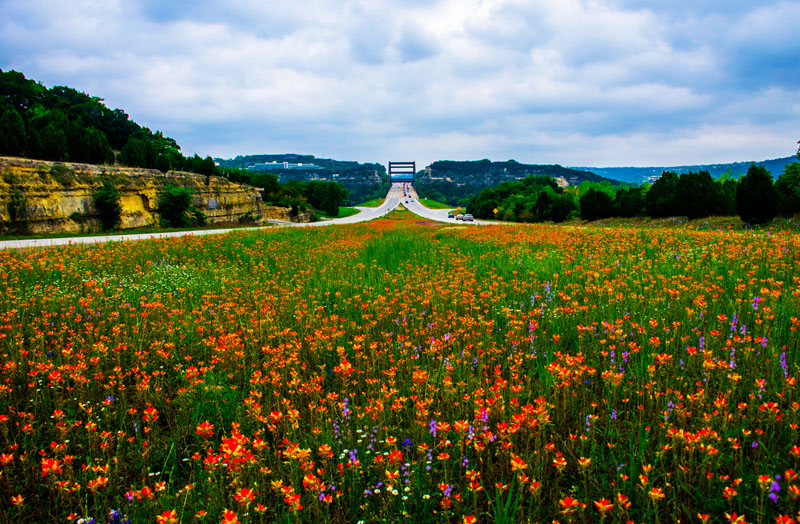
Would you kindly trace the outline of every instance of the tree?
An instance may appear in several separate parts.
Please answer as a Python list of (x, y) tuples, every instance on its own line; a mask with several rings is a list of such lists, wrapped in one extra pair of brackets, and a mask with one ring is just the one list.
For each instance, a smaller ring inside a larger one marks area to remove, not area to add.
[(67, 124), (64, 130), (67, 140), (68, 156), (71, 162), (86, 163), (91, 163), (90, 146), (88, 138), (87, 129), (81, 126), (78, 122), (73, 120)]
[(746, 174), (738, 183), (736, 195), (736, 212), (747, 224), (761, 224), (773, 219), (777, 215), (778, 207), (778, 196), (773, 184), (772, 177), (766, 168), (752, 164)]
[(684, 173), (680, 175), (676, 188), (682, 214), (691, 219), (705, 217), (718, 214), (722, 204), (722, 197), (719, 185), (715, 183), (708, 171)]
[(780, 213), (785, 216), (790, 217), (800, 212), (800, 162), (793, 162), (785, 166), (784, 171), (775, 184), (775, 189), (778, 195), (779, 209)]
[(31, 108), (42, 101), (47, 89), (34, 81), (25, 78), (24, 74), (13, 70), (4, 72), (0, 69), (0, 98), (8, 101), (20, 114), (24, 114)]
[(213, 159), (209, 156), (208, 156), (200, 162), (195, 172), (207, 176), (213, 176), (217, 174), (217, 170), (216, 165)]
[(186, 187), (178, 187), (170, 185), (160, 194), (158, 203), (162, 224), (171, 227), (184, 227), (190, 224), (190, 219), (188, 212), (192, 206), (193, 194), (191, 189)]
[(562, 222), (577, 210), (577, 206), (573, 197), (573, 196), (565, 192), (557, 196), (550, 206), (550, 218), (553, 222), (558, 223)]
[(46, 125), (39, 135), (40, 143), (40, 154), (43, 159), (48, 160), (60, 161), (68, 159), (68, 148), (67, 139), (65, 133), (53, 123)]
[(93, 164), (114, 164), (114, 153), (105, 134), (95, 128), (87, 128), (85, 130), (87, 137), (88, 150), (89, 150), (87, 161)]
[(108, 231), (116, 228), (121, 221), (121, 216), (122, 208), (120, 200), (120, 194), (111, 181), (103, 181), (102, 186), (95, 190), (93, 194), (94, 205), (99, 214), (103, 231)]
[(305, 187), (303, 194), (311, 206), (322, 211), (331, 216), (338, 216), (339, 212), (339, 206), (346, 200), (348, 192), (339, 182), (325, 182), (316, 180), (308, 183)]
[(122, 149), (119, 157), (121, 162), (130, 167), (147, 167), (147, 144), (142, 138), (132, 137), (126, 143)]
[(41, 151), (41, 142), (38, 130), (33, 125), (28, 125), (27, 142), (25, 149), (26, 156), (30, 158), (42, 158)]
[(263, 188), (263, 192), (262, 197), (265, 202), (271, 202), (273, 198), (277, 195), (280, 189), (277, 175), (270, 173), (254, 173), (251, 177), (248, 183), (256, 187)]
[(731, 172), (727, 171), (721, 175), (717, 182), (720, 186), (721, 204), (719, 215), (730, 216), (736, 215), (736, 206), (735, 199), (738, 182)]
[(545, 221), (551, 218), (551, 208), (554, 201), (555, 201), (554, 194), (547, 190), (543, 190), (537, 195), (533, 210), (533, 219), (538, 222)]
[(666, 217), (679, 215), (680, 211), (677, 188), (679, 178), (675, 172), (666, 171), (656, 180), (645, 196), (645, 207), (647, 215), (651, 217)]
[(23, 119), (20, 115), (13, 107), (9, 107), (2, 114), (0, 118), (0, 154), (12, 156), (19, 156), (23, 154), (27, 141), (27, 136)]
[(633, 217), (638, 216), (644, 211), (644, 191), (642, 187), (624, 187), (617, 190), (614, 202), (614, 212), (616, 216), (625, 217)]
[(582, 219), (589, 221), (610, 217), (613, 213), (613, 203), (610, 197), (606, 193), (596, 189), (592, 188), (580, 198), (580, 215)]
[(156, 157), (155, 168), (165, 174), (171, 170), (171, 164), (169, 156), (165, 153), (161, 153)]

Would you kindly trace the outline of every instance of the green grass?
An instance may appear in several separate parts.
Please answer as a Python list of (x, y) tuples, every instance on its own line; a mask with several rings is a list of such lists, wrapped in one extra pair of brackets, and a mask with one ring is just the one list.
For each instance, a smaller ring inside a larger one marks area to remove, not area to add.
[(352, 216), (361, 212), (353, 207), (339, 207), (339, 214), (335, 216), (327, 214), (323, 211), (314, 209), (314, 214), (318, 217), (334, 219), (335, 218), (342, 218)]
[(240, 229), (244, 230), (260, 226), (254, 226), (250, 224), (228, 223), (217, 223), (204, 226), (193, 226), (181, 228), (172, 228), (148, 227), (108, 231), (106, 232), (98, 231), (71, 233), (66, 232), (50, 234), (20, 234), (0, 235), (0, 241), (23, 240), (29, 240), (51, 238), (62, 238), (108, 236), (119, 236), (149, 234), (156, 234), (183, 231), (194, 231), (224, 229)]
[(433, 209), (454, 209), (458, 206), (452, 206), (448, 204), (439, 202), (434, 200), (422, 198), (419, 202), (426, 207)]
[(384, 201), (384, 199), (380, 198), (382, 199), (374, 199), (361, 203), (356, 206), (360, 207), (372, 207), (370, 208), (379, 207)]

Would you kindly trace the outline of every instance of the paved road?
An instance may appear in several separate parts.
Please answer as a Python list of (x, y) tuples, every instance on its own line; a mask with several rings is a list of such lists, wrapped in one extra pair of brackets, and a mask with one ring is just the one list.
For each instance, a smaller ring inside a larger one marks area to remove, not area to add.
[(263, 227), (243, 228), (234, 229), (232, 228), (186, 231), (181, 231), (157, 233), (113, 235), (82, 237), (49, 238), (0, 241), (0, 251), (7, 249), (14, 249), (32, 247), (47, 247), (74, 244), (88, 244), (103, 243), (111, 241), (133, 241), (150, 239), (155, 238), (164, 238), (191, 235), (206, 235), (227, 233), (233, 231), (240, 231), (258, 229), (264, 229), (264, 225)]
[[(364, 222), (379, 218), (389, 213), (402, 203), (409, 211), (429, 220), (458, 224), (478, 225), (499, 224), (504, 223), (479, 220), (472, 222), (463, 222), (447, 218), (448, 210), (440, 210), (428, 208), (419, 203), (419, 197), (411, 184), (393, 183), (383, 203), (379, 206), (374, 208), (364, 207), (357, 207), (360, 212), (352, 216), (311, 223), (297, 223), (269, 220), (271, 224), (288, 227), (314, 227)], [(52, 238), (0, 241), (0, 250), (33, 247), (46, 247), (73, 244), (86, 244), (103, 243), (111, 241), (132, 241), (156, 238), (164, 238), (188, 235), (206, 235), (227, 233), (233, 231), (242, 231), (256, 229), (263, 229), (263, 227), (241, 229), (221, 229), (140, 234), (113, 235), (84, 237)], [(404, 197), (404, 185), (407, 195)]]
[(402, 204), (411, 212), (425, 218), (436, 221), (449, 223), (469, 225), (485, 225), (508, 224), (503, 222), (480, 220), (476, 220), (472, 222), (465, 222), (451, 218), (447, 218), (448, 214), (454, 211), (454, 209), (434, 209), (428, 208), (422, 205), (419, 200), (419, 196), (413, 186), (409, 186), (406, 190), (410, 195), (402, 200)]
[(366, 207), (355, 207), (360, 211), (358, 214), (346, 217), (317, 222), (305, 223), (297, 223), (272, 220), (269, 222), (278, 225), (292, 227), (315, 227), (342, 224), (349, 224), (369, 221), (384, 216), (396, 208), (400, 203), (403, 192), (402, 189), (402, 184), (394, 183), (391, 186), (383, 203), (379, 206), (374, 208)]

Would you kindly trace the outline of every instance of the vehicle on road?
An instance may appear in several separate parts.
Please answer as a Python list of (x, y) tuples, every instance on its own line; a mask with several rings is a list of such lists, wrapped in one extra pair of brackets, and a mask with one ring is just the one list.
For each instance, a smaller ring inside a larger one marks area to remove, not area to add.
[(448, 219), (452, 219), (456, 217), (455, 216), (453, 213), (448, 213), (447, 217)]
[(474, 222), (473, 215), (469, 214), (465, 214), (463, 218), (463, 219), (466, 223), (466, 221), (472, 222), (473, 220)]
[(455, 216), (456, 220), (464, 220), (464, 216), (463, 214), (459, 214)]

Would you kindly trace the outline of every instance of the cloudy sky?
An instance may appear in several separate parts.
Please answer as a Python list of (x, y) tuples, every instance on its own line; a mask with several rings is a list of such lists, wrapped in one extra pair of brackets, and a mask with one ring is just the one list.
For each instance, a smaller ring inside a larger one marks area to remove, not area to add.
[(0, 0), (0, 68), (17, 70), (47, 86), (66, 85), (105, 99), (107, 106), (126, 110), (136, 122), (176, 138), (185, 153), (229, 157), (239, 154), (295, 152), (362, 161), (416, 160), (421, 167), (437, 159), (489, 159), (577, 166), (670, 165), (758, 160), (793, 155), (800, 135), (800, 40), (796, 35), (800, 1), (746, 0), (196, 0), (191, 2), (151, 0)]

